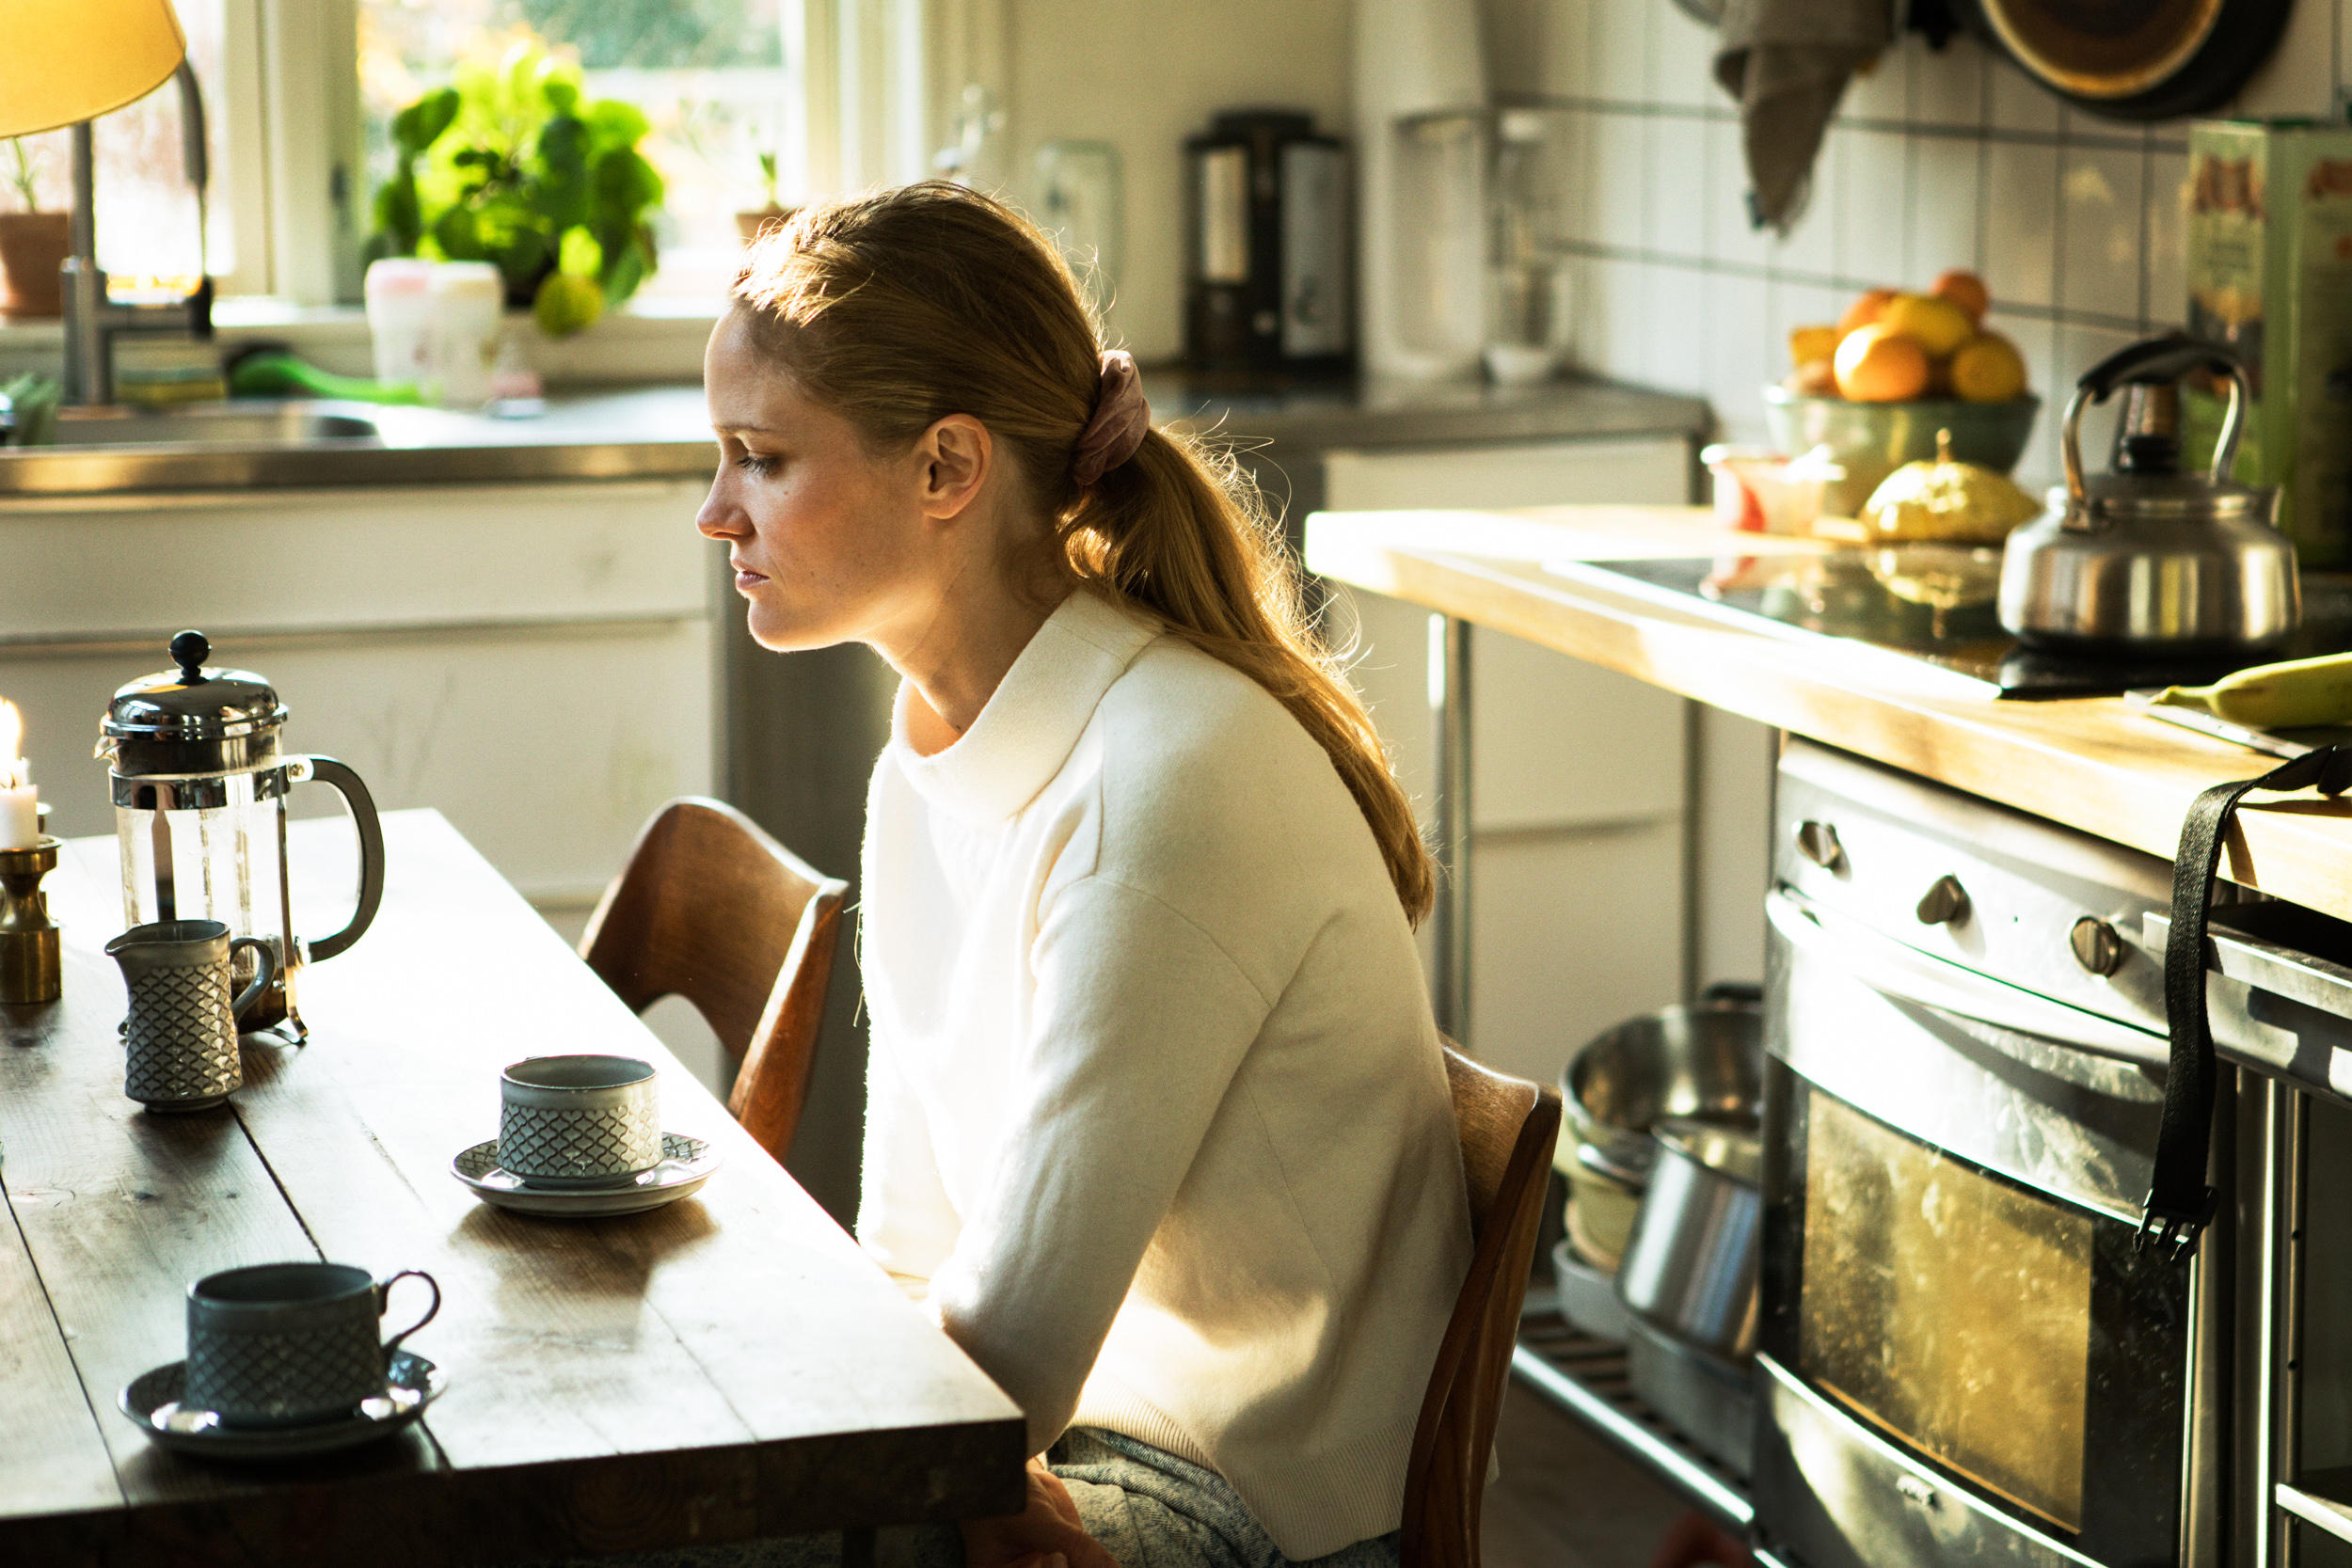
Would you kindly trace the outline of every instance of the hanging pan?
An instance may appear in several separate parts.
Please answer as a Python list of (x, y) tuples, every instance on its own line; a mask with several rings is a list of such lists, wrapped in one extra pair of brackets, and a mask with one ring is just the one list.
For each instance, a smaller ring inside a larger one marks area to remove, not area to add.
[(2207, 112), (2225, 104), (2271, 54), (2282, 31), (2294, 0), (1968, 0), (1961, 7), (1970, 30), (2066, 102), (2105, 118), (2132, 121), (2156, 120)]

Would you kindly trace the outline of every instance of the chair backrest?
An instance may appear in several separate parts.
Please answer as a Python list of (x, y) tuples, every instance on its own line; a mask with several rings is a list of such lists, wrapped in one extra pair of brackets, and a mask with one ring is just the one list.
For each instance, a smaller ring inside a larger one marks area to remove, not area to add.
[(1546, 1087), (1485, 1069), (1448, 1044), (1445, 1056), (1468, 1186), (1475, 1250), (1431, 1374), (1412, 1442), (1402, 1530), (1402, 1568), (1479, 1568), (1480, 1516), (1489, 1461), (1562, 1115), (1558, 1095)]
[(848, 884), (810, 868), (738, 809), (714, 800), (689, 797), (669, 801), (647, 822), (621, 873), (607, 889), (582, 937), (580, 954), (632, 1010), (641, 1013), (665, 995), (679, 994), (694, 1006), (739, 1065), (728, 1109), (779, 1162), (787, 1155), (805, 1100)]

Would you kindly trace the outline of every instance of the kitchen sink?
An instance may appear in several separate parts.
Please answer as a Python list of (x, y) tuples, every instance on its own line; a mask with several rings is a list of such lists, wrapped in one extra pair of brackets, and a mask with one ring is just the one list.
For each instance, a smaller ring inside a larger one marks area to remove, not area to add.
[(374, 420), (343, 405), (326, 409), (315, 404), (293, 401), (280, 403), (228, 403), (195, 404), (177, 410), (63, 409), (56, 422), (55, 447), (0, 449), (0, 456), (19, 458), (62, 448), (121, 447), (166, 448), (280, 448), (375, 440), (380, 434)]

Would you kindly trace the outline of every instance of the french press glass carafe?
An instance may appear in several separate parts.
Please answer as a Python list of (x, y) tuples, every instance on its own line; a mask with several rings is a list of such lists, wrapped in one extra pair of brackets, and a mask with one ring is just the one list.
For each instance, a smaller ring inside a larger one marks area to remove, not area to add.
[[(108, 762), (117, 815), (126, 924), (208, 918), (225, 923), (233, 936), (256, 936), (272, 948), (278, 974), (244, 1020), (247, 1028), (298, 1042), (306, 1035), (295, 1002), (297, 974), (306, 964), (337, 956), (362, 936), (380, 904), (383, 881), (383, 837), (372, 797), (355, 771), (332, 757), (279, 754), (279, 734), (289, 711), (263, 677), (246, 671), (203, 667), (210, 644), (199, 631), (182, 631), (168, 647), (179, 667), (133, 681), (114, 693), (96, 754)], [(294, 934), (286, 863), (286, 796), (292, 785), (315, 779), (341, 793), (359, 834), (360, 861), (357, 910), (343, 929), (306, 942)], [(236, 986), (249, 984), (256, 965), (248, 950), (238, 954)]]

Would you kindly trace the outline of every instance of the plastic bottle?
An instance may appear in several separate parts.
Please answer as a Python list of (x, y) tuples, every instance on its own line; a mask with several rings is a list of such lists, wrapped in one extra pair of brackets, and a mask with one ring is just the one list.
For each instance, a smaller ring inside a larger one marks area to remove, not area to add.
[(362, 285), (367, 317), (372, 339), (374, 378), (381, 383), (411, 383), (427, 389), (436, 379), (432, 359), (430, 291), (433, 262), (406, 258), (383, 258), (371, 263)]
[(488, 262), (462, 261), (440, 263), (432, 270), (429, 293), (433, 324), (433, 364), (438, 379), (437, 402), (444, 407), (478, 409), (489, 401), (493, 393), (493, 374), (499, 360), (505, 285), (497, 267)]

